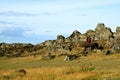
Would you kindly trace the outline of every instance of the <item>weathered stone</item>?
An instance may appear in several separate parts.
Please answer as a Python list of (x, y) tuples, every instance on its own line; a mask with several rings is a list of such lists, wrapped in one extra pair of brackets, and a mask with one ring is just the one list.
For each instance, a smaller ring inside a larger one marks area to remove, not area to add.
[(63, 47), (63, 44), (65, 40), (65, 37), (61, 35), (58, 35), (57, 38), (56, 42), (56, 46), (60, 49), (64, 48)]
[(69, 38), (73, 38), (80, 35), (81, 33), (77, 30), (73, 31), (73, 32), (69, 37)]
[[(23, 56), (27, 54), (27, 55), (35, 53), (35, 55), (42, 54), (47, 54), (49, 52), (54, 53), (52, 52), (56, 53), (60, 51), (62, 53), (70, 53), (70, 54), (74, 52), (80, 53), (78, 52), (82, 51), (84, 50), (83, 49), (86, 45), (86, 44), (83, 43), (87, 43), (97, 43), (98, 44), (96, 48), (94, 44), (94, 48), (96, 49), (105, 50), (118, 51), (119, 53), (120, 49), (120, 27), (119, 25), (116, 29), (116, 32), (113, 33), (110, 28), (106, 27), (104, 23), (98, 23), (95, 29), (96, 30), (86, 30), (88, 31), (84, 34), (82, 34), (78, 31), (77, 30), (73, 31), (73, 32), (70, 36), (66, 38), (62, 35), (58, 35), (56, 40), (48, 40), (42, 43), (34, 45), (30, 44), (18, 43), (14, 43), (10, 44), (6, 43), (0, 43), (0, 56), (4, 56), (15, 57)], [(84, 54), (87, 55), (88, 51), (87, 52), (83, 51), (85, 52)], [(84, 46), (82, 45), (84, 44)], [(88, 44), (87, 45), (88, 46)]]
[(112, 52), (120, 52), (120, 38), (117, 37), (115, 38), (108, 43), (109, 49), (111, 49)]
[(116, 33), (120, 34), (120, 26), (117, 26), (116, 31)]
[(99, 23), (96, 28), (95, 30), (96, 32), (96, 37), (100, 39), (101, 40), (110, 40), (111, 37), (113, 37), (113, 34), (110, 28), (106, 27), (105, 27), (104, 23)]
[(103, 23), (98, 23), (96, 29), (94, 30), (99, 30), (97, 31), (102, 30), (105, 28), (105, 24)]
[(111, 54), (110, 50), (105, 50), (104, 53), (104, 55), (110, 55)]
[(86, 32), (86, 36), (90, 36), (91, 37), (91, 41), (93, 41), (97, 38), (95, 38), (96, 36), (96, 32), (93, 30), (89, 30)]
[(76, 31), (72, 31), (74, 32), (68, 37), (71, 38), (72, 42), (77, 43), (80, 41), (80, 35), (81, 33), (79, 31), (75, 30)]
[(57, 40), (61, 40), (60, 39), (64, 40), (66, 38), (62, 35), (57, 35)]
[(115, 34), (114, 32), (114, 37), (116, 38), (120, 38), (120, 27), (117, 27), (116, 30)]
[(71, 55), (67, 54), (66, 55), (64, 60), (67, 61), (69, 61), (77, 59), (79, 56), (75, 55)]
[(82, 34), (78, 37), (80, 37), (80, 41), (86, 41), (87, 36), (83, 34)]

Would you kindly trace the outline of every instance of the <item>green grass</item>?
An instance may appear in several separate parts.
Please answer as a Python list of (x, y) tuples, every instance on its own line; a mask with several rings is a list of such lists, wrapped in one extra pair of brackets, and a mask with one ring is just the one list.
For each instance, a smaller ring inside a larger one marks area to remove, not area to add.
[[(39, 80), (108, 80), (119, 80), (120, 78), (120, 54), (114, 54), (109, 56), (105, 56), (100, 54), (92, 54), (94, 55), (89, 55), (86, 57), (80, 57), (79, 59), (71, 61), (64, 61), (64, 57), (58, 57), (54, 59), (48, 60), (41, 60), (40, 56), (35, 57), (37, 58), (31, 57), (23, 57), (13, 58), (1, 57), (0, 60), (0, 80), (5, 80), (3, 79), (9, 77), (10, 79), (8, 80), (21, 80), (21, 77), (24, 80), (38, 80), (39, 77)], [(25, 69), (27, 71), (27, 75), (22, 77), (15, 75), (14, 73), (16, 69)]]

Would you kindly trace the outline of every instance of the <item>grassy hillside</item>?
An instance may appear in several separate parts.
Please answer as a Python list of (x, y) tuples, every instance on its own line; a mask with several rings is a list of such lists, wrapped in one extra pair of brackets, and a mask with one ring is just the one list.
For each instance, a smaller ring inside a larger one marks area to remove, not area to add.
[[(93, 55), (89, 55), (86, 57), (80, 57), (79, 59), (71, 61), (64, 61), (64, 57), (58, 57), (54, 59), (48, 60), (41, 60), (41, 57), (39, 56), (35, 57), (37, 58), (31, 57), (26, 57), (10, 58), (4, 57), (0, 58), (0, 80), (120, 80), (120, 54), (114, 54), (107, 56), (100, 54), (91, 54)], [(22, 74), (18, 72), (15, 71), (19, 69), (25, 69), (26, 71), (26, 75)]]

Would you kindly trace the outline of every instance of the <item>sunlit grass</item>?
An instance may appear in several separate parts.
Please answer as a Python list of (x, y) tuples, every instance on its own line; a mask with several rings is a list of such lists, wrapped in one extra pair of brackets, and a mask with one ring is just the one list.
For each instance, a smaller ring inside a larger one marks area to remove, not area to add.
[[(86, 57), (80, 57), (79, 59), (71, 61), (64, 61), (64, 57), (58, 57), (54, 59), (50, 60), (41, 60), (40, 56), (37, 56), (35, 59), (32, 55), (32, 57), (28, 57), (10, 58), (5, 58), (7, 57), (0, 58), (0, 80), (35, 80), (96, 80), (117, 79), (119, 80), (120, 78), (120, 54), (114, 54), (107, 56), (100, 54), (91, 54), (93, 55), (89, 55)], [(26, 75), (22, 76), (17, 75), (15, 71), (18, 69), (25, 69), (27, 73)]]

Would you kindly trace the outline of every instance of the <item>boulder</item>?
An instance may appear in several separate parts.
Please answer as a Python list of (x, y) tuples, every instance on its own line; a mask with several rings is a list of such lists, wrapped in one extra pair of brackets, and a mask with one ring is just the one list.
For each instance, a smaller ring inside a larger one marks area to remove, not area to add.
[(87, 37), (85, 34), (82, 34), (78, 37), (80, 37), (80, 41), (85, 42)]
[(97, 38), (101, 40), (108, 40), (109, 41), (111, 37), (112, 39), (113, 35), (113, 34), (110, 28), (106, 27), (105, 27), (104, 23), (98, 23), (96, 29), (95, 28), (96, 36)]
[(105, 24), (103, 23), (98, 23), (96, 29), (94, 30), (98, 30), (97, 31), (105, 29)]
[(55, 46), (59, 48), (62, 48), (63, 46), (64, 40), (65, 42), (65, 37), (61, 35), (59, 35), (57, 36), (56, 45)]
[(114, 36), (116, 38), (120, 38), (120, 27), (119, 25), (116, 29), (116, 33), (115, 31)]
[(114, 41), (110, 42), (114, 44), (113, 45), (111, 49), (116, 52), (120, 52), (120, 38), (115, 38)]
[(68, 37), (73, 41), (71, 42), (78, 43), (80, 41), (80, 37), (81, 33), (77, 30), (73, 31), (73, 33)]
[(80, 35), (81, 33), (77, 30), (73, 31), (73, 32), (69, 37), (69, 38), (73, 38)]
[(64, 40), (66, 38), (62, 35), (57, 35), (57, 40), (61, 39)]

